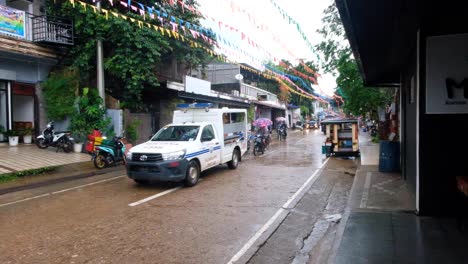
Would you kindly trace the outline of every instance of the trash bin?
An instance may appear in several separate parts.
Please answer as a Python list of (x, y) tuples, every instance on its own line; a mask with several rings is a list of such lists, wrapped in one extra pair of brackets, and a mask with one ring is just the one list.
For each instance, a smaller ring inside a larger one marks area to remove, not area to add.
[(322, 145), (322, 154), (325, 154), (327, 158), (328, 157), (331, 155), (332, 148), (331, 150), (332, 147), (331, 144), (326, 144)]
[(382, 172), (396, 172), (400, 170), (400, 144), (399, 142), (389, 141), (380, 141), (380, 145), (379, 166), (379, 171)]

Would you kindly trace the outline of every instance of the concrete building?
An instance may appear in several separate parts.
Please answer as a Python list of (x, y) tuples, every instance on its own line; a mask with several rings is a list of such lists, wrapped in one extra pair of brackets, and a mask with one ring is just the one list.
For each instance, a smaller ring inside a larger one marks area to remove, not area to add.
[(379, 0), (372, 1), (356, 0), (335, 0), (355, 57), (366, 85), (397, 87), (401, 89), (400, 97), (401, 107), (401, 164), (403, 177), (411, 186), (416, 198), (414, 202), (419, 215), (451, 215), (461, 209), (456, 201), (457, 193), (455, 179), (456, 175), (468, 175), (468, 168), (466, 161), (466, 151), (468, 147), (468, 141), (464, 139), (468, 126), (468, 25), (465, 20), (468, 3), (464, 1), (425, 1)]
[(291, 114), (284, 103), (280, 102), (275, 94), (264, 89), (258, 88), (257, 84), (260, 80), (260, 76), (251, 73), (238, 65), (232, 64), (220, 63), (218, 64), (212, 64), (208, 65), (207, 74), (207, 80), (211, 82), (213, 90), (234, 96), (247, 99), (252, 103), (255, 108), (255, 114), (254, 119), (261, 118), (267, 118), (274, 121), (278, 117), (286, 117)]
[(44, 16), (44, 1), (35, 1), (19, 0), (15, 1), (5, 0), (0, 0), (0, 125), (7, 130), (16, 128), (18, 126), (30, 126), (36, 129), (45, 125), (39, 123), (39, 117), (44, 115), (43, 108), (41, 104), (41, 92), (40, 83), (45, 80), (51, 68), (55, 65), (61, 54), (61, 47), (73, 44), (73, 29), (72, 22), (63, 19)]

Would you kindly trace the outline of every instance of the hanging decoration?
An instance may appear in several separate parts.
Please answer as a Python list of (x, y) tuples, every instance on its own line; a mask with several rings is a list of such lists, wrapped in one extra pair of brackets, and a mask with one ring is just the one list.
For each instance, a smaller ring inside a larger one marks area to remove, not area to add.
[(306, 44), (311, 50), (311, 51), (315, 52), (315, 51), (312, 44), (310, 42), (306, 36), (298, 22), (288, 15), (286, 11), (285, 11), (277, 4), (275, 0), (270, 0), (274, 7), (276, 7), (279, 12), (283, 17), (285, 19), (291, 24), (297, 25), (296, 26), (298, 32), (299, 32)]
[[(204, 41), (212, 45), (216, 45), (216, 42), (209, 36), (214, 36), (214, 32), (210, 29), (205, 28), (181, 19), (174, 16), (166, 12), (162, 11), (158, 9), (153, 6), (147, 6), (135, 1), (131, 0), (121, 0), (117, 2), (120, 6), (132, 11), (137, 14), (143, 17), (143, 20), (158, 20), (161, 26), (167, 25), (171, 27), (172, 31), (178, 32), (180, 28), (184, 33), (187, 29), (191, 32), (194, 38), (199, 38)], [(111, 6), (114, 6), (114, 0), (107, 0)], [(90, 5), (91, 8), (96, 9), (93, 5)], [(97, 0), (92, 0), (93, 3)]]
[(315, 71), (310, 68), (301, 60), (300, 59), (300, 64), (303, 66), (306, 71), (310, 73), (315, 75), (316, 77), (320, 77), (320, 75), (316, 73), (315, 72)]
[[(106, 20), (110, 18), (116, 18), (121, 19), (137, 24), (141, 28), (146, 27), (155, 30), (159, 32), (164, 36), (168, 36), (175, 39), (185, 42), (189, 43), (191, 47), (195, 48), (199, 48), (205, 50), (209, 54), (216, 57), (222, 61), (227, 61), (226, 57), (216, 53), (208, 47), (204, 46), (197, 42), (183, 35), (178, 32), (171, 29), (165, 28), (137, 19), (132, 18), (119, 13), (115, 12), (102, 8), (99, 12), (95, 6), (81, 1), (71, 0), (67, 1), (75, 8), (80, 7), (86, 10), (91, 10), (95, 13), (104, 17)], [(113, 17), (108, 17), (110, 13)], [(76, 3), (80, 4), (77, 7)]]

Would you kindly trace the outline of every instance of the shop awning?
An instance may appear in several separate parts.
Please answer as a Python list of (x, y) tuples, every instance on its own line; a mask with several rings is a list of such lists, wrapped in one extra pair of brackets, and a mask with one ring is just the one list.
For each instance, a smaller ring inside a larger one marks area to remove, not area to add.
[(362, 0), (336, 0), (336, 4), (354, 55), (357, 61), (366, 86), (398, 86), (400, 82), (400, 78), (401, 66), (406, 64), (409, 56), (414, 48), (419, 19), (417, 10), (422, 7), (419, 1), (393, 0), (376, 0), (372, 1)]
[(268, 101), (251, 100), (252, 103), (265, 106), (272, 108), (284, 110), (286, 110), (286, 107), (285, 106), (281, 106), (274, 103), (272, 103)]
[(209, 102), (227, 105), (244, 108), (249, 108), (250, 104), (248, 100), (246, 98), (245, 100), (232, 98), (232, 99), (221, 98), (220, 96), (216, 97), (198, 94), (180, 91), (179, 90), (178, 95), (180, 98), (184, 98), (196, 100), (205, 102)]

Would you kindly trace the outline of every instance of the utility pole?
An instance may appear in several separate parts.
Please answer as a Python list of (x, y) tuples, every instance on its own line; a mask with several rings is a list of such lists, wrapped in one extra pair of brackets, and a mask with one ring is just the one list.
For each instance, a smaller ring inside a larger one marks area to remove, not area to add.
[[(105, 105), (105, 84), (104, 80), (103, 59), (103, 53), (102, 40), (98, 38), (97, 41), (97, 86), (99, 94), (103, 101), (104, 107)], [(98, 12), (102, 11), (101, 10), (101, 0), (97, 0), (96, 5)]]

